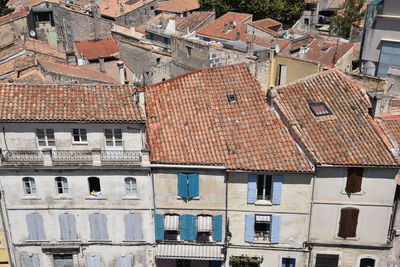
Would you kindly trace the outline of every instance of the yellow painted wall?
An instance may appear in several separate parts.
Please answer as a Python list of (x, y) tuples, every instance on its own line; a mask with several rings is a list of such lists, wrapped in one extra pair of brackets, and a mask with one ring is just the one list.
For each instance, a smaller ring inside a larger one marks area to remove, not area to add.
[(8, 263), (10, 262), (9, 257), (7, 246), (6, 242), (5, 233), (4, 231), (0, 231), (0, 267), (7, 267), (12, 266)]

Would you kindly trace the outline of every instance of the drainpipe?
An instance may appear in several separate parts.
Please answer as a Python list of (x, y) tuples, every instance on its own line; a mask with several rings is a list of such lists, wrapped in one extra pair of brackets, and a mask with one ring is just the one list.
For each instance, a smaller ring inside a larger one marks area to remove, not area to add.
[(4, 228), (5, 237), (6, 241), (6, 244), (8, 251), (11, 267), (13, 267), (17, 266), (16, 264), (16, 260), (14, 248), (12, 245), (12, 238), (10, 225), (8, 217), (8, 213), (5, 202), (4, 191), (2, 188), (0, 194), (1, 194), (0, 198), (1, 204), (0, 203), (1, 218)]
[(105, 67), (104, 58), (105, 57), (101, 56), (99, 58), (99, 69), (101, 72), (105, 72)]
[(312, 191), (310, 207), (309, 223), (308, 228), (307, 240), (306, 243), (309, 249), (308, 262), (308, 266), (311, 267), (312, 267), (312, 260), (311, 262), (312, 256), (311, 258), (312, 247), (313, 246), (309, 245), (310, 239), (311, 229), (312, 223), (311, 223), (313, 207), (314, 196), (315, 188), (315, 182), (317, 174), (317, 166), (315, 163), (314, 166), (315, 173), (312, 178)]
[[(229, 243), (231, 236), (231, 234), (229, 230), (228, 210), (228, 190), (229, 178), (229, 174), (226, 170), (225, 177), (225, 220), (225, 229), (224, 248), (224, 266), (228, 266), (226, 263), (227, 259), (227, 255), (228, 251)], [(228, 237), (229, 235), (229, 239)]]
[[(153, 233), (155, 233), (155, 225), (154, 221), (156, 210), (155, 196), (155, 192), (154, 173), (152, 168), (150, 168), (150, 173), (152, 186), (152, 190), (153, 212), (152, 217), (154, 229), (153, 228)], [(156, 242), (154, 238), (153, 253), (153, 267), (156, 267)], [(156, 237), (153, 235), (152, 235), (152, 236)], [(152, 241), (153, 243), (153, 240)]]
[(124, 66), (124, 62), (120, 61), (116, 63), (118, 64), (117, 65), (119, 70), (119, 76), (120, 84), (125, 84), (125, 79)]
[(391, 244), (393, 240), (394, 232), (393, 233), (394, 226), (395, 220), (396, 222), (397, 211), (400, 195), (400, 186), (398, 185), (396, 185), (396, 190), (394, 204), (393, 208), (392, 215), (390, 222), (388, 236), (389, 244)]

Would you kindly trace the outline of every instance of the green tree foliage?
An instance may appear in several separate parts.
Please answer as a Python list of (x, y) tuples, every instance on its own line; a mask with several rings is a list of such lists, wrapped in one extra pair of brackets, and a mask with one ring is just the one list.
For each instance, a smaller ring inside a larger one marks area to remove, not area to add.
[(6, 7), (6, 4), (8, 0), (0, 0), (0, 16), (3, 16), (8, 14), (14, 11), (14, 9)]
[(361, 10), (364, 4), (365, 0), (346, 0), (338, 14), (332, 18), (331, 23), (331, 31), (336, 34), (340, 36), (345, 38), (349, 38), (350, 34), (351, 28), (352, 23), (358, 20), (363, 17), (363, 13)]
[(291, 23), (295, 22), (300, 16), (304, 6), (304, 0), (199, 0), (200, 4), (202, 10), (215, 10), (217, 17), (221, 16), (227, 12), (231, 11), (244, 13), (248, 13), (253, 14), (253, 19), (256, 20), (265, 18), (269, 17), (277, 20), (282, 22)]

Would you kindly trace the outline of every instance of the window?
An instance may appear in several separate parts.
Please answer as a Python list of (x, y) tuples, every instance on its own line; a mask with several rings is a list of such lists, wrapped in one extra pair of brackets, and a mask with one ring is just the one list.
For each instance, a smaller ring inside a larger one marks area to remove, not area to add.
[(295, 267), (295, 260), (296, 262), (295, 258), (282, 258), (282, 267)]
[(233, 102), (236, 101), (237, 97), (236, 99), (236, 94), (234, 93), (229, 93), (228, 95), (227, 93), (228, 100), (229, 102)]
[(245, 242), (261, 241), (265, 241), (275, 243), (279, 243), (280, 239), (280, 215), (273, 215), (259, 214), (255, 215), (253, 214), (245, 215)]
[(93, 255), (91, 256), (87, 256), (87, 267), (103, 267), (102, 262), (101, 256), (95, 255), (97, 256), (93, 256)]
[(106, 145), (108, 147), (122, 148), (122, 130), (120, 129), (105, 129), (105, 133)]
[(86, 129), (73, 129), (72, 133), (73, 135), (73, 141), (76, 142), (87, 142), (87, 136)]
[(54, 266), (55, 267), (72, 267), (74, 266), (73, 262), (73, 258), (72, 254), (55, 254), (54, 256), (53, 254)]
[(342, 208), (341, 211), (338, 236), (344, 238), (352, 237), (356, 237), (356, 232), (358, 220), (359, 210), (356, 208)]
[(189, 198), (198, 197), (199, 195), (199, 174), (197, 173), (178, 173), (178, 196), (180, 196), (184, 198)]
[(348, 168), (347, 180), (346, 185), (345, 191), (348, 193), (356, 193), (361, 191), (361, 187), (363, 174), (363, 168)]
[(325, 103), (320, 102), (318, 103), (310, 103), (309, 106), (311, 110), (314, 115), (314, 116), (318, 117), (320, 116), (331, 115), (332, 113)]
[(128, 240), (141, 240), (143, 239), (142, 230), (142, 221), (141, 214), (135, 213), (129, 213), (124, 216), (125, 221), (125, 239)]
[(213, 220), (212, 216), (204, 215), (201, 215), (197, 216), (197, 235), (196, 240), (199, 241), (212, 241), (213, 221)]
[(156, 58), (156, 62), (158, 66), (159, 65), (161, 61), (161, 58)]
[(55, 178), (57, 193), (60, 194), (68, 194), (69, 192), (68, 186), (68, 182), (66, 178), (64, 177), (57, 177)]
[(179, 215), (173, 214), (166, 214), (164, 217), (164, 239), (167, 240), (179, 240), (179, 219), (180, 221)]
[(54, 131), (53, 129), (36, 129), (36, 134), (38, 142), (39, 147), (53, 147), (55, 146), (55, 142)]
[(309, 18), (305, 18), (304, 20), (304, 24), (307, 25), (309, 25)]
[(281, 65), (280, 63), (279, 68), (279, 79), (278, 84), (281, 85), (285, 85), (286, 83), (287, 67), (286, 65)]
[(187, 58), (191, 58), (192, 52), (192, 47), (186, 46), (186, 52)]
[(127, 195), (137, 195), (137, 185), (136, 180), (135, 178), (127, 177), (129, 178), (125, 178), (125, 191)]
[(31, 240), (45, 240), (45, 235), (44, 231), (43, 220), (41, 215), (37, 213), (26, 214), (26, 219), (28, 230), (28, 239)]
[(156, 8), (154, 6), (150, 6), (150, 10), (154, 10)]
[(37, 192), (35, 183), (35, 179), (31, 177), (25, 177), (21, 180), (23, 181), (24, 191), (26, 195), (30, 195), (38, 193)]
[(317, 254), (316, 259), (315, 267), (337, 267), (338, 265), (339, 259), (339, 255), (327, 254)]
[(75, 218), (73, 214), (65, 213), (59, 215), (60, 230), (61, 234), (61, 239), (65, 241), (75, 240), (77, 239), (76, 226)]
[(165, 37), (164, 38), (163, 40), (165, 45), (169, 45), (170, 43), (170, 39)]
[(132, 260), (130, 256), (121, 256), (117, 257), (117, 267), (130, 267), (134, 266), (132, 264)]
[(272, 176), (270, 175), (258, 175), (257, 178), (257, 199), (260, 200), (270, 200), (271, 198), (272, 180)]
[(90, 177), (88, 178), (89, 188), (89, 192), (91, 196), (100, 196), (101, 194), (100, 179), (96, 177)]
[(375, 265), (375, 260), (371, 258), (364, 258), (360, 260), (360, 267), (374, 267)]
[(24, 267), (39, 267), (40, 265), (39, 257), (37, 255), (34, 255), (30, 256), (23, 256), (23, 259)]
[(389, 68), (389, 66), (400, 66), (400, 43), (395, 42), (383, 41), (382, 42), (381, 52), (380, 55), (378, 69), (377, 74), (379, 77), (383, 77), (387, 75), (387, 72)]
[(108, 238), (107, 222), (107, 218), (105, 214), (98, 213), (94, 213), (89, 215), (90, 227), (91, 231), (90, 238), (93, 240), (107, 240)]

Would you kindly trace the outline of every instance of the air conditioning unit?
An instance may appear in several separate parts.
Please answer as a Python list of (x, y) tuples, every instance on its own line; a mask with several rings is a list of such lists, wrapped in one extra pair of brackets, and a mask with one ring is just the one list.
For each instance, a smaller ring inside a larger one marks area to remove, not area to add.
[(400, 236), (400, 229), (396, 229), (394, 230), (395, 236)]

